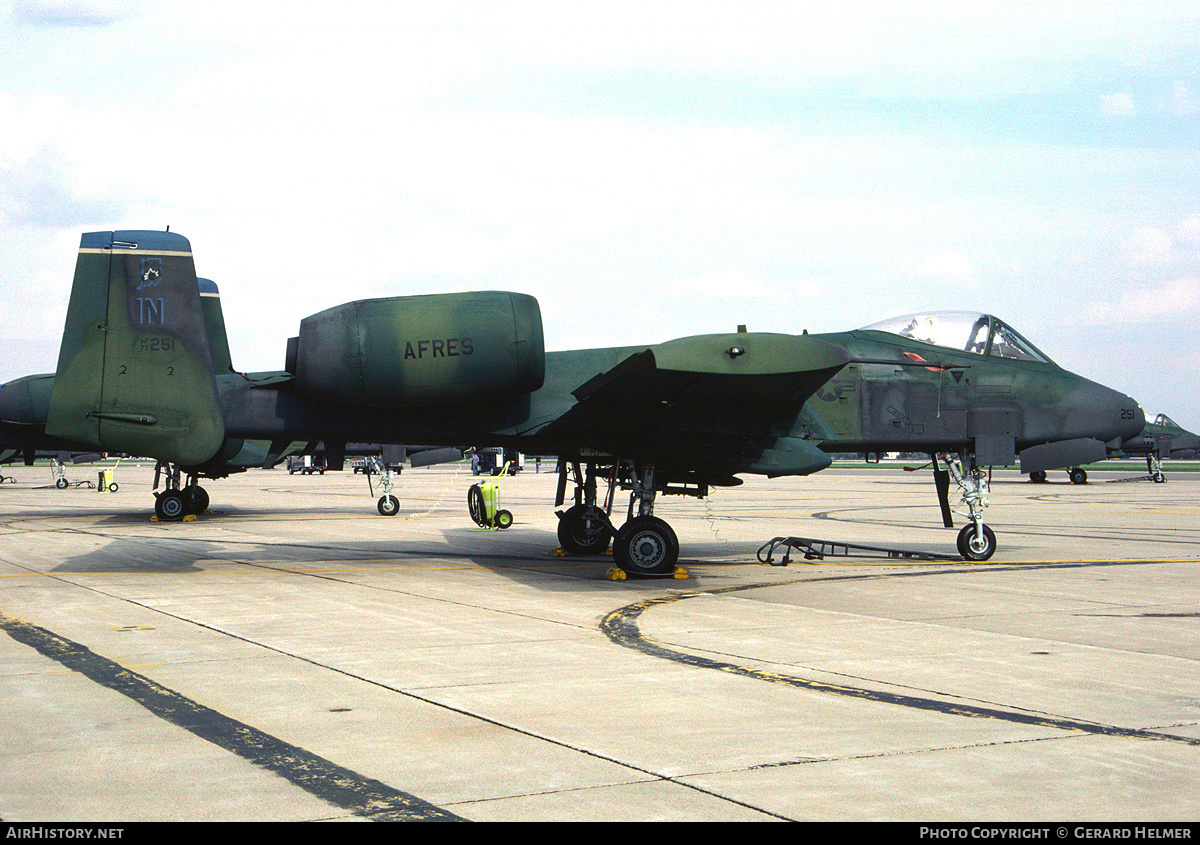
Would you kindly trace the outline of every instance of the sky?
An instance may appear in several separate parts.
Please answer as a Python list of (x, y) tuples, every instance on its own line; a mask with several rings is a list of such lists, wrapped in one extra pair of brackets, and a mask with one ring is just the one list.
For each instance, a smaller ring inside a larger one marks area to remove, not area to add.
[(968, 309), (1000, 315), (1062, 366), (1134, 396), (1150, 417), (1163, 411), (1194, 432), (1200, 426), (1200, 0), (1165, 2), (754, 2), (378, 2), (288, 6), (251, 0), (0, 0), (0, 380), (54, 370), (80, 235), (89, 231), (167, 228), (190, 239), (198, 274), (219, 284), (236, 369), (277, 370), (302, 317), (349, 300), (491, 288), (531, 293), (540, 300), (548, 349), (651, 343), (693, 334), (735, 331), (840, 332), (922, 309)]

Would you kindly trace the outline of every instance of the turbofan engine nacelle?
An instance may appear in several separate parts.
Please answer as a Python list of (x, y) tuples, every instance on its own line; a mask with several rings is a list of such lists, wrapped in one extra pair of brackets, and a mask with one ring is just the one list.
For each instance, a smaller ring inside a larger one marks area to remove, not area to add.
[(346, 303), (303, 319), (298, 337), (289, 340), (287, 370), (294, 374), (298, 391), (311, 398), (370, 407), (405, 408), (484, 401), (502, 401), (537, 390), (543, 384), (545, 369), (544, 336), (537, 299), (525, 294), (491, 291), (383, 298)]

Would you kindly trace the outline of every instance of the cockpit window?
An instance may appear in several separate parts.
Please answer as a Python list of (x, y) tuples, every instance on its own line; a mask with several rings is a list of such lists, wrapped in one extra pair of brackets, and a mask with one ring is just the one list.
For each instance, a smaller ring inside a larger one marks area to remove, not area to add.
[(1173, 427), (1174, 428), (1180, 428), (1167, 414), (1160, 413), (1155, 420), (1156, 425)]
[(865, 330), (882, 331), (930, 344), (978, 354), (1010, 359), (1051, 363), (1050, 359), (1012, 328), (991, 315), (968, 312), (947, 312), (943, 311), (907, 315), (866, 326)]
[(984, 354), (989, 334), (989, 323), (987, 315), (973, 314), (962, 312), (928, 312), (920, 314), (913, 314), (887, 320), (863, 328), (886, 332), (933, 345)]
[(998, 357), (1021, 360), (1046, 362), (1048, 359), (1020, 335), (1002, 322), (996, 321), (991, 347), (990, 354)]

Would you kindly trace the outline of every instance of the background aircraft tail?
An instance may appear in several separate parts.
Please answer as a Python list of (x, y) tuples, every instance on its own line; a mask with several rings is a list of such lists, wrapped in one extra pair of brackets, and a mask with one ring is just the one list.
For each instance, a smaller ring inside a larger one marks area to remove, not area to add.
[[(188, 467), (200, 465), (218, 453), (224, 439), (224, 427), (213, 374), (213, 360), (189, 241), (176, 233), (147, 231), (90, 232), (82, 236), (46, 428), (47, 434), (103, 449), (151, 457)], [(228, 361), (228, 345), (224, 344), (222, 354)]]

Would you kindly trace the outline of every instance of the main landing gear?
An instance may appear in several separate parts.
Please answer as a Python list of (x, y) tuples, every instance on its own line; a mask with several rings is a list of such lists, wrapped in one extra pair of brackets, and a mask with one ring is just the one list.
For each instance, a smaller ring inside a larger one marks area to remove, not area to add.
[[(1081, 467), (1071, 467), (1067, 469), (1070, 482), (1077, 485), (1086, 484), (1088, 479), (1087, 472)], [(1043, 483), (1047, 481), (1047, 472), (1044, 470), (1029, 472), (1029, 478), (1032, 483)]]
[[(977, 467), (973, 455), (956, 456), (943, 453), (940, 458), (946, 465), (949, 476), (957, 485), (962, 497), (957, 512), (970, 518), (970, 523), (961, 530), (957, 538), (957, 549), (965, 560), (982, 561), (990, 559), (994, 553), (997, 545), (994, 531), (982, 522), (983, 511), (988, 504), (989, 485), (987, 472)], [(939, 488), (939, 494), (944, 500), (945, 493)]]
[(381, 455), (374, 455), (367, 459), (364, 471), (367, 476), (369, 486), (371, 488), (370, 475), (379, 474), (382, 494), (377, 503), (377, 509), (380, 515), (387, 516), (394, 516), (400, 511), (400, 504), (397, 498), (392, 493), (397, 472)]
[[(155, 517), (161, 521), (179, 521), (191, 516), (202, 514), (208, 509), (210, 502), (209, 496), (205, 489), (197, 484), (197, 475), (188, 473), (186, 485), (181, 485), (181, 468), (160, 460), (156, 465), (154, 486), (155, 494)], [(164, 471), (166, 476), (165, 489), (158, 493), (158, 487)]]
[[(654, 465), (620, 460), (604, 462), (589, 461), (584, 465), (559, 459), (559, 482), (556, 506), (564, 504), (566, 484), (573, 480), (575, 504), (565, 511), (559, 511), (558, 539), (567, 554), (587, 556), (604, 554), (611, 542), (614, 562), (622, 570), (629, 574), (658, 575), (674, 573), (678, 559), (679, 547), (677, 536), (668, 523), (652, 514), (655, 498), (658, 491), (700, 496), (707, 495), (707, 485), (670, 489), (656, 481)], [(626, 521), (619, 529), (614, 529), (610, 517), (613, 489), (617, 486), (632, 493)], [(597, 503), (597, 479), (605, 479), (609, 485), (609, 494), (603, 507)]]

